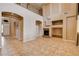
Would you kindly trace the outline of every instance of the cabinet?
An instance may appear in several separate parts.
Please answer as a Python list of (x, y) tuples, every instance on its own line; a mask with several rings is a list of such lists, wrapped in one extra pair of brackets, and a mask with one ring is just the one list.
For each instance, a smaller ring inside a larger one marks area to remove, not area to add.
[(69, 16), (76, 15), (76, 12), (77, 8), (76, 10), (77, 6), (76, 8), (77, 4), (73, 3), (64, 3), (63, 5), (62, 3), (62, 8), (63, 14), (66, 14), (64, 15)]
[(76, 38), (76, 36), (77, 32), (76, 34), (77, 30), (77, 25), (76, 16), (71, 16), (73, 17), (67, 17), (66, 20), (66, 36), (67, 40), (75, 40)]

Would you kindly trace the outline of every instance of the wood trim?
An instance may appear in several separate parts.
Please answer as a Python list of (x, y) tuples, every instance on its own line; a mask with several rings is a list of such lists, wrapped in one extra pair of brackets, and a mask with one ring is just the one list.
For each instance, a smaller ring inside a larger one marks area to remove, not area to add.
[(51, 35), (54, 37), (62, 38), (62, 36), (58, 35)]
[(23, 20), (23, 17), (15, 13), (9, 12), (2, 12), (2, 16), (4, 17), (8, 17), (12, 18), (10, 17), (16, 18), (21, 20), (22, 18)]

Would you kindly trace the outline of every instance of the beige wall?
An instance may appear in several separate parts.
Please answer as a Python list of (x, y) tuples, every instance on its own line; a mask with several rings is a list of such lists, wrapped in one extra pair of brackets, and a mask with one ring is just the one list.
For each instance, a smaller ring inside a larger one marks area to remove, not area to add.
[(50, 15), (51, 17), (55, 17), (59, 16), (62, 10), (61, 8), (61, 4), (57, 3), (53, 3), (53, 5), (51, 2), (50, 7)]
[(50, 16), (50, 4), (46, 4), (44, 5), (43, 5), (42, 9), (43, 7), (43, 16), (45, 17)]
[[(52, 3), (44, 5), (43, 6), (43, 15), (44, 17), (48, 17), (52, 18), (52, 16), (54, 18), (58, 16), (60, 16), (60, 15), (62, 11), (62, 5), (58, 3)], [(54, 19), (50, 19), (52, 20)]]
[(51, 24), (50, 21), (46, 21), (49, 19), (46, 18), (50, 17), (50, 4), (46, 4), (42, 6), (43, 14), (44, 25), (43, 23), (44, 26), (48, 24)]
[(34, 7), (35, 6), (29, 5), (28, 4), (28, 9), (38, 14), (39, 14), (39, 10)]
[[(43, 5), (43, 16), (50, 16), (52, 19), (53, 20), (53, 18), (56, 18), (60, 16), (61, 17), (61, 15), (71, 16), (70, 15), (72, 16), (72, 15), (76, 15), (76, 7), (77, 5), (75, 3), (50, 3), (51, 4)], [(54, 17), (52, 18), (52, 17)]]

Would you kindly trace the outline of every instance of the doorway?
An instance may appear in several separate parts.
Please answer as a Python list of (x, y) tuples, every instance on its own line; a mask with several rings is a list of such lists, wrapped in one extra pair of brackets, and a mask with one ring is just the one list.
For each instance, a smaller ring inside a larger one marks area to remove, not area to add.
[(9, 18), (5, 17), (3, 17), (2, 20), (2, 25), (1, 23), (2, 27), (2, 35), (5, 36), (9, 36), (10, 34), (10, 23)]
[[(7, 33), (7, 34), (9, 33), (9, 35), (8, 36), (12, 38), (14, 38), (19, 40), (23, 40), (23, 17), (19, 15), (11, 12), (2, 12), (2, 17), (4, 17), (6, 19), (7, 18), (9, 19), (9, 21), (8, 20), (2, 20), (5, 21), (5, 22), (7, 25), (3, 26), (3, 33)], [(6, 30), (6, 27), (8, 30)], [(7, 32), (9, 32), (7, 33)], [(9, 24), (8, 23), (9, 23)], [(3, 25), (4, 25), (4, 24)]]
[(41, 36), (42, 28), (42, 22), (38, 20), (36, 22), (36, 27), (37, 37), (40, 37)]

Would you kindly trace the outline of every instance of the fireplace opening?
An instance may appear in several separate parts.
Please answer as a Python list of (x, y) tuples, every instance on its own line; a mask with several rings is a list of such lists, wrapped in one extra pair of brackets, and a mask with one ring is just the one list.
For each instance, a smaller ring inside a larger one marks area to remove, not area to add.
[(44, 36), (49, 36), (49, 30), (50, 29), (46, 28), (44, 30)]

